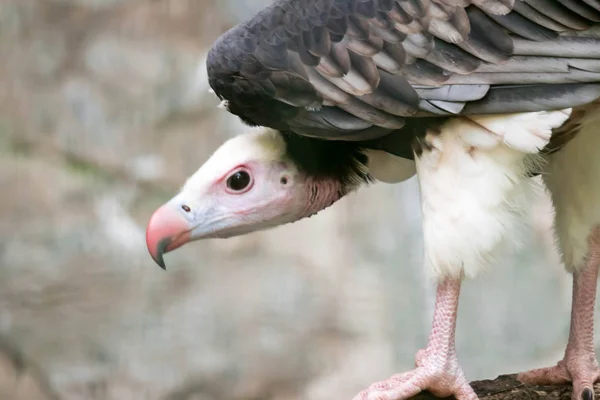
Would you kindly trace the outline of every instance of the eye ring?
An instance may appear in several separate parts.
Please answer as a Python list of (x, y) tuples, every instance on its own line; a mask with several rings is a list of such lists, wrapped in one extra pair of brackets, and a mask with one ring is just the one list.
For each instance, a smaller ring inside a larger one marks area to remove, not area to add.
[(239, 194), (247, 192), (251, 188), (253, 184), (253, 180), (250, 172), (245, 169), (237, 169), (227, 177), (226, 182), (227, 191), (233, 194)]

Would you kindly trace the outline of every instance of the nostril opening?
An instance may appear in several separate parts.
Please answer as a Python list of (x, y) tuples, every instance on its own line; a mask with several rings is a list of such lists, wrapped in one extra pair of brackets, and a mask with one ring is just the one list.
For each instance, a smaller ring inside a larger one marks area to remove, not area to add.
[(288, 182), (288, 178), (284, 176), (285, 177), (281, 177), (280, 182), (281, 184), (286, 185)]
[(182, 205), (181, 207), (184, 211), (189, 213), (191, 210), (191, 208), (190, 207), (186, 205)]

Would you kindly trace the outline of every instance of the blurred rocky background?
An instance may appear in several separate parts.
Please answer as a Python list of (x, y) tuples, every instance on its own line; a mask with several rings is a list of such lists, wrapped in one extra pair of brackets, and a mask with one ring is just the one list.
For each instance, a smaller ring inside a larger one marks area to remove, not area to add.
[[(395, 186), (379, 184), (348, 197), (315, 218), (242, 238), (199, 242), (168, 256), (169, 271), (161, 271), (145, 252), (144, 227), (152, 211), (171, 196), (220, 143), (240, 131), (239, 120), (216, 108), (217, 99), (208, 92), (204, 62), (208, 48), (218, 35), (268, 2), (258, 0), (0, 0), (0, 399), (23, 400), (294, 400), (349, 399), (366, 385), (413, 366), (414, 352), (427, 342), (435, 289), (422, 273), (418, 188), (414, 180)], [(568, 334), (570, 283), (552, 246), (550, 209), (546, 200), (532, 216), (524, 250), (516, 254), (506, 254), (501, 266), (464, 285), (457, 336), (459, 356), (470, 379), (486, 378), (558, 361)]]

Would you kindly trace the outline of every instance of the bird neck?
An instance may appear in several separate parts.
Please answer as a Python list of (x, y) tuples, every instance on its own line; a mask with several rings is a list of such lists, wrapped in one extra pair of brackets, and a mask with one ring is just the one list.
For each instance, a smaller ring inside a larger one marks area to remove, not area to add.
[(355, 188), (372, 181), (368, 171), (368, 158), (363, 148), (355, 142), (330, 141), (301, 136), (293, 133), (282, 132), (282, 136), (286, 144), (286, 156), (298, 169), (315, 182), (337, 182), (340, 192), (344, 194)]
[(349, 192), (343, 187), (341, 182), (333, 179), (323, 179), (310, 177), (306, 180), (305, 185), (306, 191), (305, 206), (299, 215), (299, 219), (310, 217), (327, 208), (343, 197), (343, 196)]

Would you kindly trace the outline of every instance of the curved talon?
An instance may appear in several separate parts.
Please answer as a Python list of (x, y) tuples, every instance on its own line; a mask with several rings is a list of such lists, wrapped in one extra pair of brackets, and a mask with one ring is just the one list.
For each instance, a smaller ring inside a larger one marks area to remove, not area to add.
[(386, 380), (372, 384), (369, 388), (358, 394), (353, 400), (405, 400), (411, 398), (426, 389), (437, 397), (447, 397), (453, 395), (459, 400), (477, 400), (478, 398), (464, 376), (460, 368), (450, 368), (450, 364), (454, 364), (457, 360), (453, 360), (441, 368), (436, 364), (428, 360), (421, 360), (422, 365), (413, 370), (394, 375)]
[(594, 396), (593, 383), (600, 381), (600, 368), (594, 356), (583, 355), (577, 356), (568, 356), (563, 360), (559, 362), (556, 366), (532, 370), (518, 375), (517, 379), (524, 383), (534, 385), (562, 385), (572, 383), (573, 387), (572, 400), (594, 400)]

